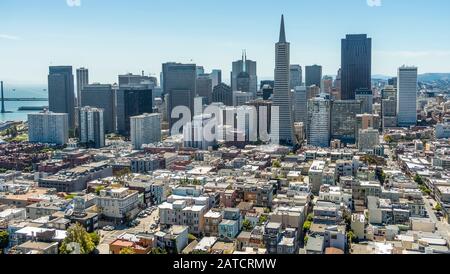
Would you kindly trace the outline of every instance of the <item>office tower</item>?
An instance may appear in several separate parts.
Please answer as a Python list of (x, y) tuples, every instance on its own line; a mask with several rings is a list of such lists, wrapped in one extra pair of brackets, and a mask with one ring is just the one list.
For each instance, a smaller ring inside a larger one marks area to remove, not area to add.
[(388, 85), (393, 86), (395, 88), (397, 88), (397, 77), (393, 77), (393, 78), (388, 79)]
[(362, 113), (369, 113), (369, 114), (373, 113), (373, 91), (370, 89), (363, 88), (359, 88), (358, 90), (357, 88), (355, 95), (355, 99), (358, 100), (362, 101)]
[(142, 75), (137, 75), (130, 73), (118, 76), (119, 82), (119, 86), (123, 86), (142, 85), (146, 85), (150, 87), (151, 88), (155, 87), (159, 84), (156, 77), (146, 76), (145, 77), (144, 72), (142, 72)]
[(196, 66), (196, 72), (197, 76), (204, 74), (205, 74), (205, 70), (203, 66)]
[(279, 127), (278, 132), (274, 132), (274, 138), (278, 137), (278, 140), (283, 144), (295, 145), (296, 144), (293, 127), (294, 124), (293, 117), (291, 97), (291, 92), (289, 88), (290, 82), (289, 76), (290, 72), (290, 44), (286, 40), (284, 20), (284, 16), (282, 16), (281, 21), (279, 41), (276, 45), (276, 54), (275, 58), (276, 62), (275, 69), (275, 82), (273, 100), (273, 105), (279, 108), (279, 118), (278, 116)]
[(321, 90), (323, 93), (330, 94), (331, 96), (331, 92), (333, 87), (333, 77), (329, 76), (325, 75), (327, 76), (323, 76), (321, 84)]
[(224, 104), (226, 106), (233, 106), (233, 93), (231, 87), (223, 83), (220, 83), (220, 84), (214, 87), (213, 91), (212, 102), (220, 102)]
[(296, 65), (290, 65), (290, 89), (293, 90), (297, 87), (300, 86), (302, 86), (302, 80), (303, 82), (302, 75), (302, 67), (299, 65), (294, 64)]
[(295, 123), (302, 122), (304, 126), (307, 124), (307, 105), (308, 101), (307, 94), (307, 90), (305, 86), (297, 86), (296, 88), (295, 86), (294, 99), (294, 119)]
[(357, 142), (358, 140), (359, 131), (362, 130), (371, 128), (379, 131), (381, 125), (380, 116), (376, 114), (369, 114), (365, 113), (367, 114), (360, 114), (356, 115), (356, 128), (355, 130), (356, 138)]
[(371, 89), (371, 76), (372, 54), (372, 40), (364, 34), (359, 35), (347, 35), (345, 39), (342, 39), (341, 46), (341, 97), (342, 100), (355, 100), (355, 91), (359, 88)]
[(164, 92), (169, 94), (168, 103), (168, 115), (169, 127), (171, 128), (174, 123), (180, 119), (172, 118), (171, 117), (173, 109), (179, 106), (183, 106), (188, 107), (191, 113), (191, 116), (189, 120), (191, 120), (194, 114), (194, 101), (196, 89), (197, 68), (195, 64), (167, 63), (163, 64), (164, 82)]
[(212, 80), (212, 86), (213, 88), (221, 83), (222, 83), (222, 71), (218, 69), (213, 69), (210, 75), (210, 76)]
[(248, 102), (254, 99), (253, 94), (249, 92), (234, 91), (233, 94), (233, 106), (240, 106), (244, 105)]
[(76, 70), (77, 91), (77, 106), (80, 107), (81, 107), (81, 101), (82, 91), (84, 87), (85, 86), (89, 84), (89, 73), (88, 69), (84, 68), (80, 68)]
[(130, 132), (130, 117), (137, 116), (146, 113), (152, 113), (153, 109), (152, 102), (152, 90), (147, 87), (143, 86), (121, 86), (116, 91), (116, 110), (117, 128), (117, 132), (125, 136), (129, 136)]
[(210, 74), (201, 74), (197, 77), (196, 84), (196, 96), (202, 97), (205, 98), (206, 104), (210, 104), (212, 100), (213, 84), (212, 77), (211, 79)]
[(161, 114), (157, 113), (149, 114), (146, 113), (138, 116), (130, 117), (131, 140), (133, 147), (137, 150), (141, 150), (143, 145), (148, 144), (159, 142), (161, 141)]
[(71, 66), (49, 66), (48, 84), (49, 106), (49, 111), (56, 113), (68, 113), (69, 129), (75, 129), (75, 104), (74, 85), (74, 81), (73, 70)]
[(94, 108), (87, 106), (79, 109), (79, 113), (80, 131), (80, 142), (90, 148), (100, 148), (105, 146), (105, 141), (104, 118), (104, 114), (103, 109)]
[(343, 144), (356, 144), (356, 124), (355, 122), (357, 114), (361, 114), (362, 107), (362, 103), (360, 101), (352, 100), (348, 100), (344, 101), (333, 101), (331, 105), (331, 138), (340, 140)]
[(398, 124), (400, 127), (404, 127), (415, 126), (417, 123), (417, 91), (418, 75), (418, 71), (417, 67), (409, 67), (403, 66), (398, 69), (398, 81), (397, 104), (397, 112)]
[(307, 88), (309, 86), (315, 85), (320, 88), (321, 87), (322, 73), (322, 66), (316, 65), (312, 65), (314, 66), (306, 66), (305, 71), (305, 80)]
[(85, 107), (88, 106), (98, 108), (103, 110), (103, 114), (104, 122), (103, 122), (105, 133), (114, 133), (116, 130), (115, 105), (115, 93), (113, 90), (111, 85), (105, 84), (94, 83), (89, 85), (85, 86), (81, 92), (81, 107)]
[(41, 113), (32, 114), (28, 114), (28, 129), (29, 141), (33, 143), (45, 143), (50, 144), (63, 145), (67, 144), (69, 136), (69, 117), (67, 113), (56, 113), (45, 111)]
[(313, 86), (308, 86), (306, 87), (307, 91), (307, 99), (309, 100), (314, 98), (318, 96), (319, 96), (320, 92), (320, 87), (315, 85), (311, 85)]
[[(246, 52), (244, 52), (242, 56), (242, 60), (239, 60), (232, 63), (231, 82), (231, 86), (233, 91), (239, 91), (238, 81), (238, 77), (241, 76), (241, 86), (243, 85), (242, 81), (246, 80), (244, 76), (248, 77), (249, 84), (248, 85), (248, 92), (251, 92), (255, 97), (257, 90), (257, 62), (247, 59)], [(248, 74), (243, 76), (242, 72), (246, 72)]]
[(333, 100), (341, 100), (341, 69), (339, 69), (337, 73), (336, 79), (335, 80), (333, 84), (333, 87), (331, 92), (331, 96)]
[(380, 145), (380, 137), (379, 132), (378, 130), (369, 128), (370, 129), (364, 129), (359, 131), (358, 145), (358, 149), (361, 151), (373, 151), (374, 148)]
[(261, 93), (263, 100), (271, 100), (273, 95), (273, 86), (269, 85), (270, 84), (266, 84), (261, 87)]
[(307, 133), (308, 145), (319, 147), (329, 147), (330, 141), (330, 120), (331, 102), (328, 95), (311, 99), (308, 103), (308, 110)]
[(382, 119), (382, 124), (383, 130), (387, 128), (389, 128), (396, 127), (398, 123), (397, 120), (397, 93), (396, 89), (392, 86), (386, 86), (382, 91), (381, 115)]

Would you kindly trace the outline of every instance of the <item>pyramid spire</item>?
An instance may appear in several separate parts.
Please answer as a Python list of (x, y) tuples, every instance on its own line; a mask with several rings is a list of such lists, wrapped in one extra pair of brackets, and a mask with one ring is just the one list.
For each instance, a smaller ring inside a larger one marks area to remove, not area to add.
[(286, 43), (285, 25), (284, 22), (284, 15), (282, 15), (281, 20), (280, 33), (279, 42), (282, 43)]

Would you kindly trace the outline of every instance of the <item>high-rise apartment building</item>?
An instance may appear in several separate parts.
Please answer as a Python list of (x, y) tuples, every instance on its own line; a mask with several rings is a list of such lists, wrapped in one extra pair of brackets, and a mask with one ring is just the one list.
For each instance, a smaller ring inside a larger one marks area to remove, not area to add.
[(357, 114), (361, 114), (362, 107), (362, 103), (360, 101), (352, 100), (333, 101), (331, 105), (331, 138), (340, 140), (342, 143), (349, 144), (356, 144), (356, 124), (355, 122)]
[(81, 107), (85, 107), (88, 106), (103, 109), (104, 126), (105, 134), (114, 133), (116, 130), (115, 105), (115, 93), (111, 85), (105, 84), (93, 83), (85, 86), (81, 92)]
[(149, 144), (161, 141), (161, 115), (157, 113), (152, 114), (144, 114), (136, 116), (130, 118), (131, 132), (131, 139), (134, 149), (138, 150), (142, 149), (142, 145)]
[(330, 133), (330, 122), (331, 102), (329, 96), (323, 95), (323, 96), (314, 98), (308, 101), (308, 111), (307, 132), (308, 144), (312, 146), (321, 147), (329, 147), (331, 138)]
[(79, 109), (80, 136), (80, 142), (90, 148), (100, 148), (105, 146), (105, 141), (104, 118), (104, 113), (103, 109), (95, 108), (87, 106), (89, 107), (83, 107)]
[(370, 89), (363, 88), (359, 88), (358, 90), (357, 88), (355, 95), (355, 99), (361, 101), (362, 103), (362, 113), (366, 113), (370, 114), (373, 113), (373, 91)]
[(28, 127), (29, 141), (33, 143), (43, 143), (61, 145), (67, 144), (69, 136), (69, 122), (67, 113), (56, 113), (45, 111), (41, 113), (29, 114), (28, 117)]
[(80, 68), (76, 70), (76, 75), (77, 87), (76, 85), (77, 93), (77, 107), (81, 107), (81, 101), (82, 91), (85, 86), (89, 84), (89, 73), (88, 69), (84, 68)]

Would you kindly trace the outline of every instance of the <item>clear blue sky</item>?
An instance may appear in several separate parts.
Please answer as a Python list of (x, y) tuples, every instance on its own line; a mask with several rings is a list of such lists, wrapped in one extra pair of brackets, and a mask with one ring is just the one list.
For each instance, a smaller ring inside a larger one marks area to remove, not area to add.
[[(280, 14), (285, 13), (287, 37), (291, 44), (291, 63), (323, 65), (325, 74), (335, 74), (340, 65), (340, 39), (348, 33), (366, 33), (373, 38), (373, 74), (395, 75), (397, 67), (403, 64), (419, 66), (420, 72), (450, 72), (450, 51), (449, 18), (450, 0), (382, 0), (380, 6), (370, 7), (366, 0), (163, 0), (71, 0), (81, 2), (80, 7), (70, 7), (65, 0), (0, 0), (0, 78), (14, 82), (45, 83), (49, 64), (60, 65), (87, 66), (91, 72), (91, 82), (115, 82), (117, 74), (129, 72), (138, 73), (142, 70), (159, 75), (162, 62), (170, 61), (187, 62), (191, 60), (207, 69), (219, 68), (224, 71), (224, 78), (228, 79), (232, 61), (240, 57), (242, 49), (247, 49), (249, 59), (258, 61), (258, 73), (261, 78), (272, 77), (274, 65), (274, 44), (278, 37)], [(369, 0), (375, 3), (381, 0)]]

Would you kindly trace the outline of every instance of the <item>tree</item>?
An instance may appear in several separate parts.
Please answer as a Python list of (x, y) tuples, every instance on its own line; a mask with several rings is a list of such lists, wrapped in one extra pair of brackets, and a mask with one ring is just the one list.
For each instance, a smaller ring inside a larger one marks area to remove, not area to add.
[(355, 242), (357, 242), (358, 238), (357, 237), (352, 230), (349, 230), (347, 234), (347, 236), (348, 244), (350, 245)]
[(422, 185), (424, 184), (423, 178), (418, 174), (416, 174), (414, 178), (414, 180), (417, 184)]
[(134, 250), (132, 248), (128, 247), (121, 249), (119, 253), (119, 254), (124, 255), (131, 255), (135, 254)]
[(250, 221), (246, 219), (246, 220), (243, 221), (243, 229), (246, 231), (252, 231), (253, 229), (253, 227)]
[(196, 240), (197, 240), (197, 236), (196, 238), (193, 234), (188, 234), (188, 242), (190, 243)]
[(96, 232), (91, 232), (93, 233), (89, 233), (89, 235), (91, 239), (95, 246), (98, 246), (100, 242), (100, 235)]
[(280, 161), (276, 160), (273, 162), (273, 167), (276, 168), (281, 168), (281, 164)]
[(188, 254), (195, 255), (205, 255), (210, 254), (206, 251), (200, 250), (194, 250), (192, 251)]
[(150, 250), (149, 254), (158, 255), (163, 254), (167, 254), (167, 251), (163, 249), (159, 248), (154, 248)]
[(0, 251), (1, 251), (7, 247), (8, 247), (9, 243), (9, 233), (6, 231), (0, 231)]
[(312, 213), (308, 214), (307, 219), (307, 221), (312, 222), (314, 219), (314, 215), (315, 214)]
[(437, 204), (434, 209), (437, 211), (442, 211), (443, 208), (442, 208), (441, 204)]
[(258, 225), (262, 225), (267, 222), (268, 218), (267, 216), (263, 215), (261, 215), (259, 219)]
[(89, 234), (84, 227), (77, 223), (67, 229), (67, 235), (62, 244), (60, 248), (60, 254), (70, 254), (71, 250), (68, 250), (68, 245), (72, 243), (76, 243), (80, 245), (80, 254), (91, 254), (95, 249), (95, 245), (91, 238)]
[(392, 136), (388, 135), (387, 134), (384, 138), (384, 140), (385, 142), (390, 144), (394, 142), (394, 140)]
[(96, 195), (100, 195), (101, 190), (104, 190), (106, 188), (103, 186), (98, 186), (95, 190)]
[(305, 223), (304, 221), (303, 229), (305, 233), (309, 231), (311, 229), (312, 223), (313, 222), (307, 221)]

